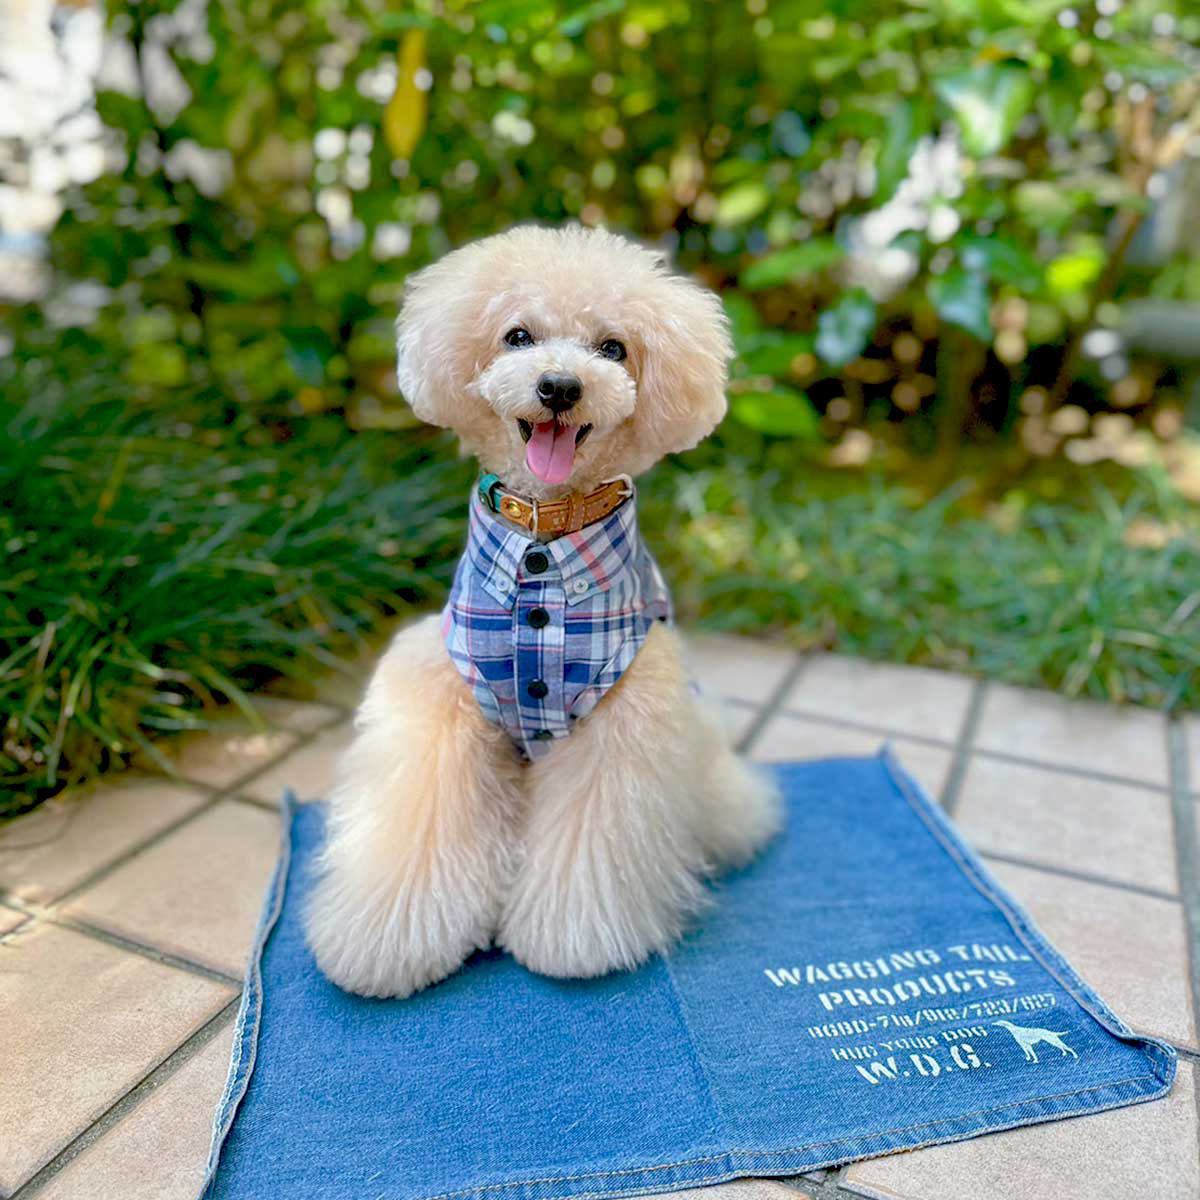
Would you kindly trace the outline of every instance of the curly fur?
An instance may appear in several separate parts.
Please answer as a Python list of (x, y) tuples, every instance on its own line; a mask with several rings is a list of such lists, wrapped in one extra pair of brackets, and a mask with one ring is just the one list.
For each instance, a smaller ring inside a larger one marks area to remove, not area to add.
[[(720, 867), (746, 862), (780, 825), (778, 800), (766, 780), (733, 755), (721, 723), (694, 701), (678, 635), (656, 625), (632, 665), (590, 715), (543, 759), (521, 767), (503, 731), (486, 721), (445, 650), (435, 617), (401, 631), (380, 663), (356, 719), (356, 738), (342, 760), (330, 807), (327, 840), (306, 920), (309, 940), (321, 969), (342, 988), (370, 996), (403, 996), (447, 976), (474, 950), (497, 942), (534, 971), (579, 978), (631, 967), (671, 945), (705, 899), (702, 878)], [(690, 448), (710, 432), (723, 415), (730, 342), (725, 314), (713, 293), (671, 271), (662, 255), (613, 234), (589, 230), (522, 227), (453, 252), (411, 278), (397, 327), (400, 386), (419, 418), (455, 430), (466, 449), (515, 490), (541, 498), (590, 489), (619, 474), (638, 475), (667, 453)], [(593, 427), (565, 484), (547, 485), (528, 470), (517, 420), (547, 419), (533, 386), (547, 369), (570, 370), (583, 384), (583, 397), (564, 419)], [(505, 348), (504, 333), (517, 325), (530, 330), (536, 344), (518, 351)], [(608, 337), (624, 342), (629, 357), (617, 363), (596, 352)]]

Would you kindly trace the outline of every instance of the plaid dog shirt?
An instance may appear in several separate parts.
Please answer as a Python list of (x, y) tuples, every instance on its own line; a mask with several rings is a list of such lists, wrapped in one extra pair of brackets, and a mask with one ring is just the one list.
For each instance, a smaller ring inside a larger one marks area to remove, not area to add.
[(471, 502), (467, 548), (458, 564), (449, 600), (442, 614), (442, 630), (452, 659), (472, 690), (486, 718), (504, 727), (524, 755), (533, 759), (549, 751), (554, 739), (566, 736), (573, 722), (587, 715), (632, 662), (654, 621), (671, 619), (670, 596), (659, 569), (638, 533), (633, 495), (606, 517), (573, 533), (542, 543), (493, 514), (475, 491)]

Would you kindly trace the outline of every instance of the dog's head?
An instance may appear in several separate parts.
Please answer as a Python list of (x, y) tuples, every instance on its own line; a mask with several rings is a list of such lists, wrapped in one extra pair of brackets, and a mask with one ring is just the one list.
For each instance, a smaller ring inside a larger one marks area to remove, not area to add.
[(543, 498), (589, 489), (619, 474), (638, 475), (666, 453), (692, 448), (713, 429), (724, 414), (727, 365), (732, 353), (726, 318), (717, 297), (694, 282), (670, 271), (664, 256), (614, 234), (575, 227), (556, 229), (520, 227), (460, 248), (410, 278), (398, 324), (398, 376), (403, 393), (420, 419), (453, 429), (482, 465), (515, 490)]

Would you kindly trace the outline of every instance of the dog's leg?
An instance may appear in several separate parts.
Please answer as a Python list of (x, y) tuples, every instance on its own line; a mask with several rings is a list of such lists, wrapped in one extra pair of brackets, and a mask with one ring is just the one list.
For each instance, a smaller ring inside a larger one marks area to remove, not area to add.
[(498, 941), (530, 969), (555, 976), (585, 977), (635, 965), (677, 940), (687, 917), (705, 901), (701, 877), (720, 858), (742, 860), (776, 828), (770, 792), (745, 773), (728, 752), (714, 749), (715, 731), (698, 717), (681, 663), (678, 639), (666, 626), (655, 626), (633, 664), (597, 708), (546, 756), (529, 767), (528, 813), (523, 860), (502, 918)]
[(700, 819), (699, 834), (705, 853), (708, 871), (744, 865), (781, 829), (783, 822), (782, 800), (770, 776), (761, 768), (752, 765), (734, 753), (728, 731), (718, 708), (709, 701), (693, 702), (693, 712), (688, 724), (692, 731), (692, 752), (700, 757), (693, 768), (690, 783), (695, 789)]
[(307, 915), (307, 936), (322, 972), (346, 990), (371, 996), (403, 996), (449, 975), (475, 948), (489, 945), (512, 874), (512, 853), (519, 814), (519, 765), (503, 732), (486, 720), (444, 648), (436, 616), (402, 630), (381, 662), (356, 719), (357, 735), (343, 758), (330, 804), (327, 837)]

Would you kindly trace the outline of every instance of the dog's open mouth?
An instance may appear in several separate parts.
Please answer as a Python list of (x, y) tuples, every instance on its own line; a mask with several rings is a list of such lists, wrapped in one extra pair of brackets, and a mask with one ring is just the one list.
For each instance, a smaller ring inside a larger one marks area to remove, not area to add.
[(573, 426), (561, 424), (556, 420), (534, 423), (517, 418), (520, 435), (526, 444), (526, 464), (530, 471), (545, 483), (554, 484), (565, 482), (572, 470), (577, 447), (582, 444), (592, 429), (592, 424)]

